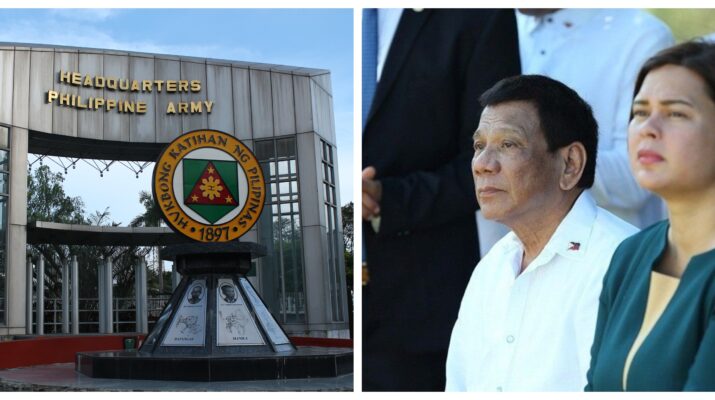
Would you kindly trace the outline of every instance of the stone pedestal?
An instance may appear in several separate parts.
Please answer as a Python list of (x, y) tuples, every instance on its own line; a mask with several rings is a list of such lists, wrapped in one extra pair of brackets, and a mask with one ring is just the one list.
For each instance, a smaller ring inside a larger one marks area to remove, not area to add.
[(255, 243), (230, 242), (226, 243), (192, 244), (168, 246), (162, 249), (162, 256), (173, 261), (183, 277), (154, 327), (138, 351), (91, 353), (78, 353), (76, 367), (79, 372), (93, 377), (110, 378), (211, 381), (216, 380), (243, 380), (330, 377), (352, 372), (352, 350), (312, 348), (296, 348), (271, 314), (245, 275), (251, 267), (251, 259), (265, 255), (265, 248)]

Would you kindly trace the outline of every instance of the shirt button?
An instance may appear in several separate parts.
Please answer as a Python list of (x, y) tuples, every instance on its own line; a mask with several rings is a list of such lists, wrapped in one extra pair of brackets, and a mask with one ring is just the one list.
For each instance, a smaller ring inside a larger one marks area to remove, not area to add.
[(498, 386), (497, 388), (496, 386), (496, 391), (501, 392), (503, 392), (503, 390), (502, 386)]
[(506, 338), (507, 343), (513, 343), (515, 339), (514, 336), (510, 335), (509, 334)]

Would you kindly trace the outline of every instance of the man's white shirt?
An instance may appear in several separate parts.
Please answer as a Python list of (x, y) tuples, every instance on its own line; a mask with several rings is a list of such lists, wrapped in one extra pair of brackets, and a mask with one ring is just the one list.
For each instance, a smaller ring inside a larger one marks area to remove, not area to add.
[(518, 275), (523, 254), (523, 246), (514, 233), (510, 232), (496, 244), (475, 268), (461, 303), (458, 319), (452, 333), (447, 362), (447, 391), (582, 391), (586, 383), (586, 374), (590, 361), (590, 348), (593, 340), (602, 281), (614, 251), (623, 239), (637, 232), (636, 228), (597, 206), (589, 193), (583, 192), (541, 252), (522, 273)]
[(377, 80), (379, 83), (384, 65), (386, 60), (403, 11), (402, 9), (377, 9), (378, 17), (377, 23), (378, 27), (378, 41), (376, 73)]

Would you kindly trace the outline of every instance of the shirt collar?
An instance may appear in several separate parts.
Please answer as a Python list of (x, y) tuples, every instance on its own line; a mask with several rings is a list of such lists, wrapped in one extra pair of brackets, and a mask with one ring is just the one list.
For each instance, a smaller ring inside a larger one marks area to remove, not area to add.
[(542, 16), (530, 16), (517, 12), (517, 18), (527, 33), (531, 34), (542, 26), (553, 25), (556, 29), (571, 30), (586, 24), (586, 22), (596, 15), (596, 10), (588, 9), (578, 9), (568, 8), (566, 9), (561, 9), (553, 13)]
[(597, 207), (595, 201), (588, 191), (584, 191), (580, 195), (569, 212), (559, 225), (544, 249), (568, 258), (576, 259), (580, 258), (586, 253), (593, 224), (597, 214)]
[[(545, 246), (539, 254), (531, 263), (524, 273), (528, 273), (547, 263), (557, 254), (570, 259), (577, 260), (583, 257), (587, 250), (593, 224), (597, 214), (597, 206), (589, 191), (584, 191), (579, 196), (570, 210), (561, 222)], [(523, 252), (523, 244), (512, 230), (504, 239), (504, 253), (518, 253), (519, 257), (515, 263), (519, 265)], [(519, 273), (515, 270), (515, 274)]]

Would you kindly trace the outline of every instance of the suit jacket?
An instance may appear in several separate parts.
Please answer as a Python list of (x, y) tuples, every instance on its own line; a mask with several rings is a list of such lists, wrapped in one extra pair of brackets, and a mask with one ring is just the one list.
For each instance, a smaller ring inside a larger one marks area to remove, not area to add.
[(393, 39), (363, 132), (363, 167), (374, 166), (383, 188), (381, 204), (381, 225), (377, 235), (369, 224), (363, 224), (370, 280), (363, 293), (363, 334), (365, 351), (445, 352), (463, 293), (478, 259), (478, 243), (475, 218), (477, 206), (470, 165), (472, 154), (472, 135), (478, 125), (481, 109), (477, 98), (499, 80), (520, 73), (519, 58), (514, 12), (510, 10), (404, 10)]

